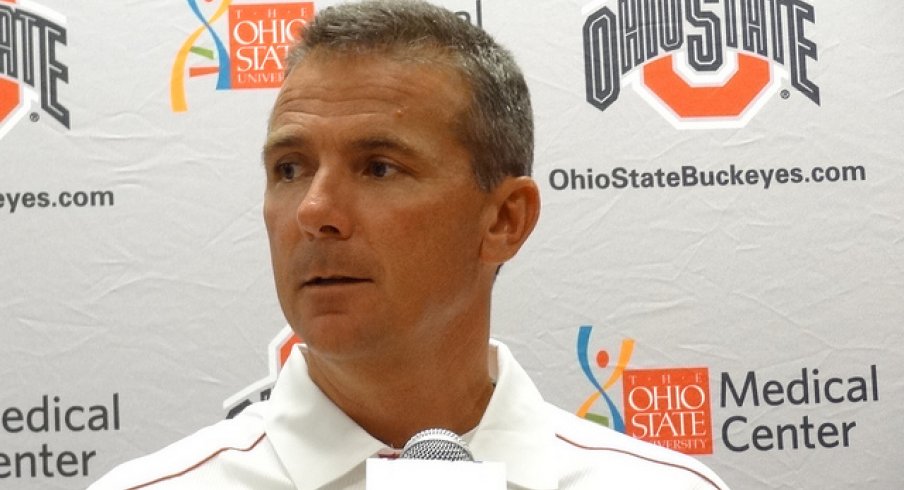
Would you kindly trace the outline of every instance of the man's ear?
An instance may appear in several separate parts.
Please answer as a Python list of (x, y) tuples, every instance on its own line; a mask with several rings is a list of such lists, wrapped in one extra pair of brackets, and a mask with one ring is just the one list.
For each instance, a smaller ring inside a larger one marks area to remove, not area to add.
[(491, 206), (488, 210), (488, 224), (481, 247), (481, 259), (488, 263), (501, 264), (509, 260), (516, 254), (535, 227), (539, 216), (540, 204), (539, 190), (534, 180), (526, 176), (506, 178), (492, 190)]

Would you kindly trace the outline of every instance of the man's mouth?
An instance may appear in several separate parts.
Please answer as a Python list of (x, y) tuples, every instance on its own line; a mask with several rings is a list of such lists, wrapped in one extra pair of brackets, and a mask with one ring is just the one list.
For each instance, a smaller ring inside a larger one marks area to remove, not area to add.
[(317, 287), (324, 286), (349, 285), (363, 283), (369, 281), (366, 279), (347, 276), (318, 276), (304, 282), (303, 286), (313, 286)]

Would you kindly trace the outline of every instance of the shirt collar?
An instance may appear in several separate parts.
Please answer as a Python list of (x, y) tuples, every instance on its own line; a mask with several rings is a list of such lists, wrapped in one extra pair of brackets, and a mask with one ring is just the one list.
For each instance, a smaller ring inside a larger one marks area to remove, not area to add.
[(383, 443), (369, 435), (334, 404), (310, 379), (300, 346), (294, 349), (279, 375), (270, 399), (270, 408), (264, 420), (267, 436), (294, 484), (300, 490), (310, 490), (321, 488), (354, 468), (369, 457), (385, 447)]
[(470, 447), (476, 460), (505, 462), (508, 482), (527, 489), (545, 490), (558, 488), (558, 477), (554, 469), (555, 459), (550, 450), (555, 443), (555, 432), (549, 421), (545, 402), (536, 387), (505, 345), (499, 341), (490, 340), (490, 370), (496, 381), (496, 387), (487, 409), (470, 442)]
[[(311, 380), (300, 348), (295, 348), (282, 370), (270, 398), (270, 408), (264, 420), (267, 435), (293, 482), (299, 490), (320, 488), (337, 479), (386, 447), (382, 442), (372, 437), (329, 400)], [(471, 435), (469, 445), (477, 460), (505, 462), (508, 482), (527, 489), (544, 490), (557, 488), (557, 477), (552, 468), (555, 463), (549, 449), (554, 442), (554, 430), (548, 425), (544, 401), (527, 375), (504, 344), (491, 339), (489, 365), (496, 387), (485, 414)]]

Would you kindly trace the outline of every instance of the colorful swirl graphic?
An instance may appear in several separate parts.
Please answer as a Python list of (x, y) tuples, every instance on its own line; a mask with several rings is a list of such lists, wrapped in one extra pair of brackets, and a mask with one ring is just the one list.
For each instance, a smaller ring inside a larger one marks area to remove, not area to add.
[[(625, 433), (625, 423), (621, 414), (606, 391), (610, 388), (621, 378), (633, 352), (634, 344), (633, 339), (626, 339), (621, 342), (618, 359), (613, 371), (605, 383), (601, 385), (592, 371), (589, 359), (589, 341), (593, 327), (589, 325), (580, 326), (577, 342), (577, 357), (583, 372), (596, 390), (583, 403), (577, 412), (578, 416), (610, 427), (619, 432)], [(591, 408), (602, 395), (611, 418), (597, 413), (590, 412)], [(609, 357), (605, 350), (600, 350), (597, 354), (596, 359), (598, 367), (603, 368), (608, 367)]]
[[(231, 71), (229, 54), (224, 44), (211, 25), (219, 19), (228, 9), (233, 0), (221, 0), (214, 13), (209, 18), (205, 18), (196, 0), (186, 0), (189, 6), (202, 25), (187, 38), (180, 48), (176, 56), (171, 73), (171, 107), (174, 112), (187, 112), (187, 106), (185, 90), (185, 76), (187, 71), (189, 77), (194, 77), (216, 73), (218, 76), (216, 90), (227, 90), (231, 87), (230, 71)], [(190, 53), (218, 62), (217, 66), (211, 66), (193, 67), (186, 70), (187, 59)], [(215, 45), (216, 55), (212, 50), (194, 45), (205, 29), (209, 33)], [(212, 0), (203, 0), (209, 4)]]

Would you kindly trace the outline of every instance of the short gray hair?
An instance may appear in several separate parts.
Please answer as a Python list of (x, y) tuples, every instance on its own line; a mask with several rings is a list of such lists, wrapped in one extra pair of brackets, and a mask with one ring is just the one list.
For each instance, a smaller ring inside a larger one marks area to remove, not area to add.
[(510, 52), (495, 42), (489, 34), (450, 11), (418, 0), (371, 0), (362, 2), (329, 7), (319, 12), (313, 21), (302, 29), (299, 42), (290, 51), (286, 60), (286, 76), (310, 53), (316, 50), (356, 53), (380, 52), (390, 54), (412, 54), (423, 53), (447, 55), (454, 67), (470, 86), (472, 94), (470, 106), (462, 118), (462, 140), (471, 152), (472, 164), (478, 185), (486, 191), (495, 187), (507, 176), (530, 175), (533, 161), (533, 120), (528, 89), (522, 73)]

